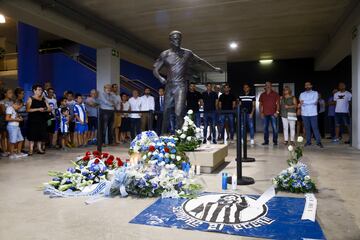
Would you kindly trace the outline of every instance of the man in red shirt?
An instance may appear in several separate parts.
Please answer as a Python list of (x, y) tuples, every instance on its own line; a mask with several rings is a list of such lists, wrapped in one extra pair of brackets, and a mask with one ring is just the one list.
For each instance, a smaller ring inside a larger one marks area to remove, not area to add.
[(259, 100), (261, 117), (263, 118), (264, 128), (264, 143), (261, 145), (269, 145), (269, 124), (271, 121), (271, 124), (273, 132), (273, 144), (276, 145), (278, 144), (278, 138), (277, 119), (279, 112), (279, 98), (280, 100), (278, 93), (272, 90), (272, 83), (270, 82), (266, 82), (265, 85), (265, 90), (260, 96)]

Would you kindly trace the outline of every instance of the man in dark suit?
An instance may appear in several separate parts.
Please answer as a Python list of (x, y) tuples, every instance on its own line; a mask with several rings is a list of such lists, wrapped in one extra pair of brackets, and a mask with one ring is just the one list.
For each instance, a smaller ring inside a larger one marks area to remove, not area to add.
[(165, 94), (164, 88), (160, 87), (158, 91), (159, 97), (158, 96), (155, 100), (155, 110), (156, 112), (160, 112), (162, 113), (155, 114), (155, 130), (158, 135), (162, 134), (161, 133), (162, 123), (163, 119), (164, 103), (164, 92)]

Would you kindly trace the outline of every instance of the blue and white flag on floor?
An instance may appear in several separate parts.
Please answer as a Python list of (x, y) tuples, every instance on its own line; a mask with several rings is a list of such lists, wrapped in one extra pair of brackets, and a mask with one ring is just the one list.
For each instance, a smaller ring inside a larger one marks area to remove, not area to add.
[(194, 199), (159, 199), (133, 219), (130, 223), (183, 229), (215, 232), (252, 237), (275, 239), (326, 239), (318, 222), (314, 222), (307, 220), (301, 220), (305, 203), (305, 198), (274, 197), (264, 204), (260, 205), (254, 203), (259, 196), (249, 195), (240, 195), (236, 193), (205, 193)]

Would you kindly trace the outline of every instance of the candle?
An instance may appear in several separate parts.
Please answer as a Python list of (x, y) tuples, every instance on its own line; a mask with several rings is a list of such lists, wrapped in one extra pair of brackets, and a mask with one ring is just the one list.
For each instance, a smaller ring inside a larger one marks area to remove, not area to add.
[(237, 177), (234, 173), (232, 176), (232, 190), (236, 190), (237, 186)]
[(196, 175), (200, 175), (201, 170), (201, 166), (199, 165), (197, 165), (196, 168)]

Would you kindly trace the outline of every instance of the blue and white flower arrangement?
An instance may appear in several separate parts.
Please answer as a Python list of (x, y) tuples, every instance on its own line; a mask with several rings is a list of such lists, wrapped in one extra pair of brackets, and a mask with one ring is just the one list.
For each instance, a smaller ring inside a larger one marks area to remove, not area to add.
[(276, 189), (280, 191), (287, 191), (295, 193), (301, 193), (316, 192), (317, 190), (315, 183), (310, 177), (308, 168), (305, 164), (300, 161), (303, 155), (303, 137), (299, 136), (295, 145), (295, 146), (290, 145), (288, 148), (290, 157), (287, 161), (289, 168), (282, 171), (276, 177), (272, 179), (272, 181)]
[(178, 139), (177, 145), (179, 150), (184, 151), (193, 151), (197, 148), (200, 147), (202, 140), (201, 142), (202, 133), (201, 129), (196, 126), (194, 122), (194, 115), (193, 110), (188, 110), (187, 114), (188, 115), (184, 117), (184, 123), (181, 129), (176, 130), (175, 138)]

